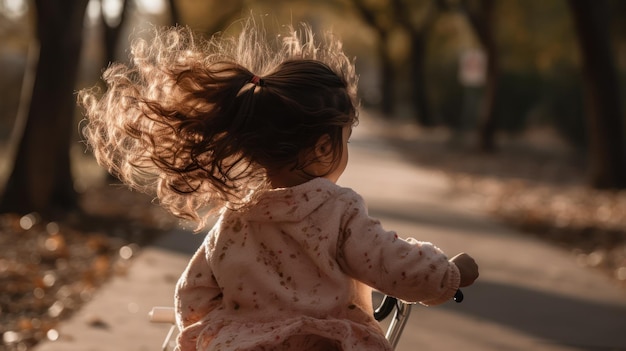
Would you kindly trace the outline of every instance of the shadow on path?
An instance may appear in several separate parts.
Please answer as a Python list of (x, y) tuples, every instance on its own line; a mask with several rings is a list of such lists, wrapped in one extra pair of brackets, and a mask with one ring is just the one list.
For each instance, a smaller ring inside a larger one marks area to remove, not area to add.
[[(572, 297), (547, 291), (521, 286), (480, 279), (466, 291), (466, 300), (460, 304), (449, 303), (441, 306), (448, 310), (518, 331), (549, 343), (592, 351), (626, 351), (626, 308), (621, 300), (614, 304), (597, 302), (590, 299)], [(501, 235), (497, 224), (473, 216), (442, 207), (414, 204), (410, 207), (393, 201), (393, 204), (375, 203), (370, 206), (371, 215), (382, 220), (397, 220), (421, 226), (437, 227), (455, 232), (472, 234), (480, 236), (481, 240)], [(526, 277), (520, 276), (517, 280), (532, 279), (532, 274)], [(415, 307), (417, 315), (420, 307)], [(538, 268), (543, 263), (537, 262)]]
[(384, 219), (384, 218), (402, 221), (417, 224), (421, 226), (438, 227), (467, 233), (468, 232), (484, 235), (491, 235), (485, 228), (494, 229), (496, 224), (471, 215), (466, 215), (460, 212), (428, 204), (403, 204), (395, 200), (393, 203), (386, 204), (382, 202), (378, 202), (368, 206), (370, 215), (375, 218)]
[(553, 343), (591, 351), (626, 350), (626, 308), (598, 303), (592, 301), (573, 298), (541, 291), (489, 281), (479, 281), (466, 291), (466, 300), (460, 304), (446, 304), (441, 307), (465, 314), (529, 334)]
[(180, 254), (189, 255), (189, 259), (193, 255), (203, 241), (208, 232), (208, 230), (195, 234), (191, 231), (187, 231), (180, 229), (171, 232), (161, 237), (152, 244), (152, 246), (163, 249), (175, 252)]

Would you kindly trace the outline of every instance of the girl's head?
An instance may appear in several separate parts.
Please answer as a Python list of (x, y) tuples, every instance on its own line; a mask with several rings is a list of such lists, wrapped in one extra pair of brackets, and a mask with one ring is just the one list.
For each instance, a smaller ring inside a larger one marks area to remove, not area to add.
[(304, 25), (297, 31), (290, 29), (274, 41), (267, 40), (264, 30), (251, 19), (245, 22), (239, 36), (232, 38), (217, 36), (205, 42), (198, 40), (185, 27), (157, 31), (151, 42), (140, 40), (133, 43), (130, 66), (116, 64), (109, 67), (104, 75), (108, 88), (104, 96), (98, 97), (92, 91), (81, 91), (81, 99), (88, 120), (84, 133), (99, 162), (130, 186), (144, 190), (155, 188), (161, 203), (178, 216), (201, 219), (200, 211), (204, 209), (218, 209), (224, 206), (236, 208), (253, 203), (255, 191), (262, 188), (293, 185), (321, 175), (335, 180), (344, 168), (346, 159), (345, 143), (352, 126), (357, 123), (356, 88), (357, 79), (352, 61), (343, 53), (340, 42), (330, 34), (317, 41), (309, 27)]
[[(263, 76), (244, 73), (248, 81), (237, 93), (234, 101), (226, 101), (222, 104), (229, 107), (228, 114), (231, 121), (229, 135), (225, 137), (230, 145), (236, 145), (249, 161), (260, 166), (268, 179), (278, 186), (291, 185), (299, 179), (304, 180), (319, 176), (324, 176), (335, 168), (342, 156), (343, 138), (343, 130), (357, 122), (356, 109), (345, 78), (339, 75), (328, 65), (318, 60), (307, 58), (292, 58), (277, 65), (274, 70)], [(319, 172), (327, 167), (327, 172)], [(284, 178), (295, 177), (290, 180)]]

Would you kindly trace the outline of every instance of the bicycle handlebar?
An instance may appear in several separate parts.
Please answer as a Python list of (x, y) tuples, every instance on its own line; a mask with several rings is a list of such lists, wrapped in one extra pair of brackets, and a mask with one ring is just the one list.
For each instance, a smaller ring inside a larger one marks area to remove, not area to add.
[[(378, 308), (375, 309), (374, 313), (374, 317), (377, 321), (381, 321), (385, 319), (394, 309), (397, 305), (397, 298), (387, 295), (385, 295)], [(457, 303), (461, 303), (465, 297), (462, 292), (459, 288), (454, 295), (453, 300)]]
[(153, 307), (149, 314), (150, 322), (157, 323), (166, 323), (175, 324), (175, 311), (173, 307)]
[(385, 319), (393, 310), (396, 307), (397, 299), (388, 295), (385, 295), (378, 308), (375, 309), (374, 313), (374, 317), (377, 321), (381, 321)]

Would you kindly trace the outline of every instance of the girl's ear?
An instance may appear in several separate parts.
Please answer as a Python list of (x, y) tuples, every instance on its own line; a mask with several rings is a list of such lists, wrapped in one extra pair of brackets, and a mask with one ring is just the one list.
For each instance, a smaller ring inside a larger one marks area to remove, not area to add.
[(331, 163), (334, 157), (333, 152), (331, 139), (328, 134), (323, 134), (318, 140), (315, 146), (315, 151), (314, 149), (316, 159), (324, 163)]

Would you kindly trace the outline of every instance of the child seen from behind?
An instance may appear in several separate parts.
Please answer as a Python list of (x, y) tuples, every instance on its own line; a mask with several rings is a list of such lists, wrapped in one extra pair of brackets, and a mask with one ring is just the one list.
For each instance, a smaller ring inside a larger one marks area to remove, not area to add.
[(131, 187), (144, 191), (155, 191), (161, 205), (179, 217), (196, 220), (201, 228), (208, 216), (217, 215), (218, 219), (187, 266), (175, 289), (177, 321), (180, 332), (176, 350), (392, 350), (372, 314), (371, 288), (407, 301), (436, 305), (451, 299), (459, 287), (472, 284), (479, 274), (473, 258), (461, 253), (450, 260), (434, 245), (412, 239), (402, 239), (369, 216), (362, 198), (352, 190), (335, 185), (348, 163), (348, 139), (358, 120), (356, 93), (357, 78), (353, 63), (342, 51), (341, 43), (330, 34), (318, 40), (306, 24), (269, 42), (262, 27), (248, 19), (239, 37), (216, 36), (204, 42), (182, 27), (159, 30), (153, 40), (133, 43), (130, 65), (112, 64), (103, 74), (108, 88), (102, 97), (87, 89), (79, 95), (88, 120), (83, 132), (99, 163)]

